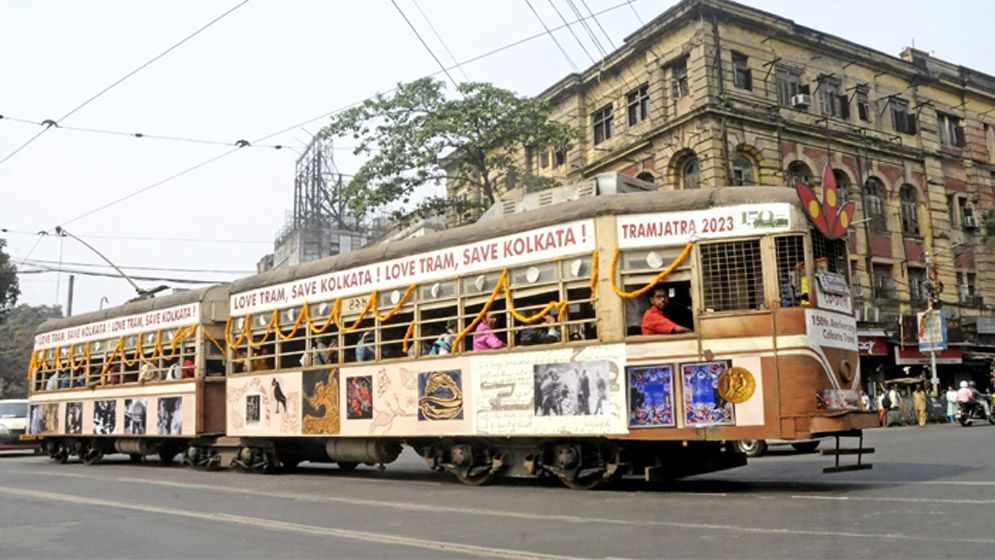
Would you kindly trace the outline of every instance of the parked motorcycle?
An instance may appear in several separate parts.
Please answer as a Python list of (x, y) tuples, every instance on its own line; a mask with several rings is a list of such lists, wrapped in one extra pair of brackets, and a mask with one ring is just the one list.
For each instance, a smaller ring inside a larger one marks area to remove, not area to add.
[(959, 423), (963, 426), (970, 426), (974, 420), (986, 420), (991, 424), (995, 425), (995, 415), (990, 415), (986, 414), (985, 409), (979, 400), (959, 404), (960, 410), (958, 416)]

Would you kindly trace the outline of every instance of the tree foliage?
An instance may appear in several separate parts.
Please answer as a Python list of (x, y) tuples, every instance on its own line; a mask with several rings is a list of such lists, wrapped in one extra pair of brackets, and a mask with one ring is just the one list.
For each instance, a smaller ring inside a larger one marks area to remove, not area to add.
[(322, 131), (323, 136), (350, 139), (356, 143), (354, 153), (367, 159), (344, 190), (354, 212), (361, 214), (384, 208), (393, 209), (395, 218), (424, 217), (453, 209), (463, 213), (473, 202), (449, 199), (437, 189), (430, 193), (422, 192), (421, 187), (448, 182), (449, 186), (468, 186), (481, 194), (479, 205), (485, 207), (494, 203), (509, 184), (533, 190), (555, 186), (555, 181), (530, 175), (523, 165), (525, 150), (529, 148), (566, 150), (578, 134), (568, 125), (549, 121), (549, 105), (540, 99), (520, 97), (514, 93), (486, 83), (463, 83), (458, 86), (458, 96), (447, 100), (443, 82), (425, 78), (401, 85), (390, 96), (378, 95), (357, 106), (336, 115)]
[(16, 267), (11, 261), (9, 256), (4, 249), (6, 243), (6, 239), (0, 239), (0, 323), (2, 323), (7, 312), (15, 305), (20, 294)]
[(34, 342), (35, 331), (40, 324), (48, 319), (62, 317), (62, 310), (60, 306), (33, 306), (22, 304), (12, 309), (9, 313), (6, 321), (0, 325), (0, 395), (4, 398), (25, 398), (27, 391), (26, 374)]

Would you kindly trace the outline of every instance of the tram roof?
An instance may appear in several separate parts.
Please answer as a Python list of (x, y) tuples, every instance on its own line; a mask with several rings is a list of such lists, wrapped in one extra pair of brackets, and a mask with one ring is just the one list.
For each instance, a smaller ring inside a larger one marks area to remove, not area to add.
[(41, 333), (98, 322), (118, 317), (140, 314), (159, 309), (165, 309), (190, 303), (201, 303), (214, 300), (227, 300), (229, 284), (220, 284), (180, 292), (160, 297), (155, 297), (129, 302), (125, 304), (96, 311), (63, 318), (49, 320), (44, 322), (36, 329), (36, 333)]
[(422, 236), (365, 248), (347, 253), (270, 271), (233, 281), (229, 289), (232, 294), (319, 275), (336, 270), (342, 270), (371, 263), (425, 252), (448, 246), (470, 243), (537, 228), (604, 215), (621, 215), (654, 212), (677, 212), (706, 209), (712, 207), (778, 202), (799, 205), (799, 200), (795, 190), (789, 187), (770, 186), (738, 187), (706, 188), (694, 190), (641, 192), (591, 196), (538, 209), (504, 216), (499, 219), (479, 222)]

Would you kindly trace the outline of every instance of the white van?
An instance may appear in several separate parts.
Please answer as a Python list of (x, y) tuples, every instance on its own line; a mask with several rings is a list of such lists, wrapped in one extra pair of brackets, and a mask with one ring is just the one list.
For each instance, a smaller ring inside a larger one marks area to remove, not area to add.
[(20, 437), (27, 429), (28, 401), (23, 399), (0, 400), (0, 449), (27, 448), (35, 447), (36, 443), (21, 442)]

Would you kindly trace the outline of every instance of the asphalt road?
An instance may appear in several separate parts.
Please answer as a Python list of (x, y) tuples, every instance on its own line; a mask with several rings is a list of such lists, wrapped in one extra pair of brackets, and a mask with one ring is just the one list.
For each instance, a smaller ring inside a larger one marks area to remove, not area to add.
[(128, 463), (125, 456), (109, 456), (101, 465), (54, 464), (39, 455), (0, 454), (0, 558), (454, 558), (477, 557), (520, 558), (580, 557), (587, 558), (995, 558), (995, 427), (942, 425), (923, 428), (893, 428), (868, 432), (867, 443), (877, 448), (873, 470), (829, 475), (819, 472), (830, 458), (779, 450), (742, 468), (660, 485), (627, 480), (612, 489), (583, 492), (538, 482), (504, 482), (485, 487), (466, 487), (448, 476), (430, 472), (414, 454), (406, 453), (385, 471), (361, 468), (346, 475), (332, 466), (303, 466), (297, 473), (266, 476)]

